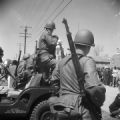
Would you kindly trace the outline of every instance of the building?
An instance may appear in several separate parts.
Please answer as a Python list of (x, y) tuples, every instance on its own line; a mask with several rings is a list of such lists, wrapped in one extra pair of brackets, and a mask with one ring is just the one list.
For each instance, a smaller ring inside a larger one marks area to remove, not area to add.
[(110, 58), (98, 56), (93, 57), (94, 61), (95, 60), (97, 68), (98, 67), (107, 67), (105, 66), (110, 67)]
[(120, 67), (120, 49), (118, 47), (116, 50), (116, 53), (112, 56), (111, 61), (111, 66), (113, 67), (117, 66), (115, 67)]

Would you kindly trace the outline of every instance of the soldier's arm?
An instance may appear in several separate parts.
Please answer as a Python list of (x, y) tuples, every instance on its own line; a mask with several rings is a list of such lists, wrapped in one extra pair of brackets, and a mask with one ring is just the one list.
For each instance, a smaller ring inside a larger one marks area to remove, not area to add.
[(84, 66), (85, 80), (85, 88), (87, 88), (95, 86), (102, 85), (101, 81), (100, 80), (97, 72), (96, 65), (95, 61), (91, 58), (87, 58), (89, 59), (85, 60), (86, 62), (85, 61)]
[(102, 106), (105, 100), (105, 94), (106, 90), (104, 86), (101, 82), (98, 76), (98, 74), (96, 70), (96, 65), (94, 60), (92, 59), (88, 59), (85, 64), (84, 71), (86, 73), (85, 78), (85, 88), (87, 92), (90, 96), (90, 98), (95, 105), (98, 106)]

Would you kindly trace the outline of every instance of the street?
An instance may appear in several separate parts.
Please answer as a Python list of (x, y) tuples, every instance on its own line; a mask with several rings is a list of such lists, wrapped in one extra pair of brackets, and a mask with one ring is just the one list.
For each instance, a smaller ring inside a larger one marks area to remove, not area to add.
[(102, 105), (103, 115), (103, 120), (118, 120), (116, 119), (115, 119), (109, 116), (109, 106), (114, 100), (118, 92), (119, 92), (117, 87), (115, 88), (107, 86), (105, 86), (106, 88), (106, 99), (103, 106)]

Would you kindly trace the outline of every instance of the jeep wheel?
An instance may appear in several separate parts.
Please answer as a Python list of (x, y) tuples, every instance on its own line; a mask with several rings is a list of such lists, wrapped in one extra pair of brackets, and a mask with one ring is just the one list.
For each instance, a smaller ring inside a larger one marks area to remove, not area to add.
[(33, 110), (31, 116), (30, 115), (30, 120), (50, 120), (50, 114), (51, 116), (49, 104), (48, 105), (47, 101), (42, 101), (44, 102), (41, 102), (38, 104), (37, 105)]

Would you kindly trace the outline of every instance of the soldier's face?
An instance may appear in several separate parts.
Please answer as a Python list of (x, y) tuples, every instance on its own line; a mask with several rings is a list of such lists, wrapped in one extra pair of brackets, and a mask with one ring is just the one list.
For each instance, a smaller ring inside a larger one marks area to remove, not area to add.
[(49, 35), (51, 35), (53, 33), (53, 29), (47, 29)]

